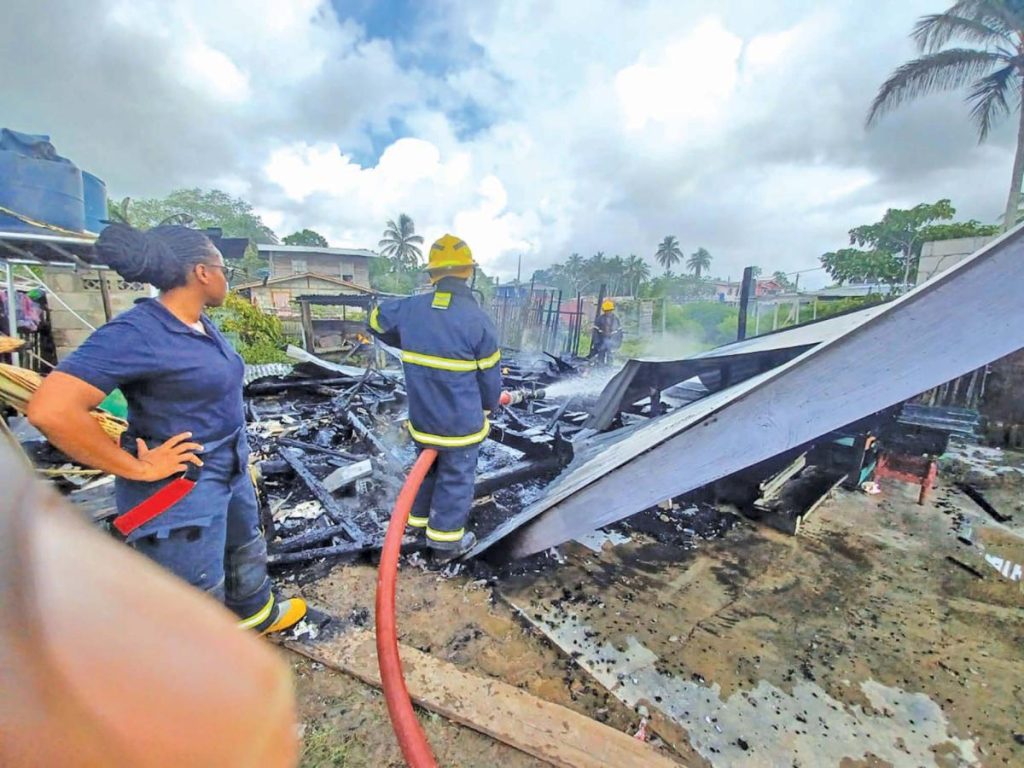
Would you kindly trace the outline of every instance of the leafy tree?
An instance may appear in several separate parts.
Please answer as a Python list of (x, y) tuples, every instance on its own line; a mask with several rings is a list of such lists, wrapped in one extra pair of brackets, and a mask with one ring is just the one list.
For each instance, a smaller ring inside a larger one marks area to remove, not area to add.
[(999, 233), (1000, 226), (992, 224), (983, 224), (973, 219), (965, 222), (956, 222), (928, 225), (921, 228), (919, 240), (920, 244), (928, 242), (970, 237), (992, 236)]
[(391, 261), (387, 259), (369, 259), (370, 265), (370, 283), (372, 288), (380, 292), (404, 295), (411, 295), (425, 274), (420, 270), (397, 266)]
[[(870, 126), (886, 113), (907, 102), (933, 92), (969, 88), (966, 100), (978, 131), (979, 142), (984, 142), (995, 122), (1016, 110), (1018, 114), (1018, 138), (1003, 222), (1004, 230), (1015, 224), (1024, 171), (1024, 112), (1021, 108), (1024, 82), (1024, 4), (1017, 0), (960, 0), (942, 13), (923, 16), (916, 23), (912, 36), (923, 56), (899, 66), (880, 88), (868, 112), (866, 123)], [(954, 39), (975, 47), (947, 47)]]
[(666, 270), (666, 275), (670, 272), (672, 267), (679, 263), (684, 258), (677, 239), (673, 236), (666, 236), (659, 245), (656, 252), (655, 257), (659, 264)]
[(710, 268), (712, 256), (705, 248), (701, 247), (688, 258), (686, 266), (698, 279), (701, 278), (703, 272)]
[[(138, 220), (131, 197), (125, 197), (119, 202), (108, 199), (108, 212), (109, 220), (118, 223), (124, 224), (138, 228), (146, 228)], [(193, 219), (189, 214), (179, 213), (167, 217), (150, 226), (169, 225), (190, 225)]]
[(783, 289), (788, 291), (794, 289), (796, 286), (794, 282), (790, 280), (787, 274), (779, 270), (772, 273), (772, 279)]
[(283, 244), (291, 246), (328, 247), (328, 241), (322, 235), (315, 231), (307, 228), (289, 235), (283, 238)]
[(759, 266), (752, 266), (751, 273), (752, 277), (756, 280), (758, 278), (763, 274), (763, 269)]
[(866, 249), (846, 248), (824, 254), (820, 260), (830, 276), (840, 284), (849, 281), (883, 282), (895, 287), (901, 283), (909, 285), (916, 273), (916, 264), (924, 241), (994, 234), (997, 227), (972, 220), (965, 222), (935, 223), (953, 218), (955, 209), (947, 198), (932, 204), (921, 204), (911, 209), (888, 209), (880, 221), (873, 224), (860, 226), (850, 230), (850, 243)]
[(401, 213), (397, 220), (388, 220), (382, 238), (377, 245), (382, 248), (381, 254), (391, 262), (393, 269), (404, 268), (415, 268), (420, 265), (422, 258), (422, 252), (419, 246), (424, 242), (423, 237), (415, 233), (415, 226), (413, 220), (406, 213)]
[(223, 305), (211, 311), (211, 316), (218, 327), (233, 344), (247, 364), (260, 364), (278, 362), (286, 362), (288, 358), (281, 349), (286, 342), (281, 321), (276, 315), (265, 313), (237, 293), (229, 293)]
[(879, 250), (862, 250), (854, 248), (845, 248), (823, 254), (820, 258), (823, 267), (833, 280), (840, 285), (850, 282), (857, 283), (885, 283), (893, 287), (898, 285), (903, 275), (903, 269), (900, 260), (891, 252)]
[(204, 191), (198, 188), (176, 190), (165, 198), (130, 201), (132, 222), (135, 226), (152, 227), (167, 222), (171, 218), (180, 218), (176, 223), (187, 223), (198, 228), (220, 228), (226, 237), (246, 237), (253, 243), (274, 244), (278, 242), (275, 234), (261, 219), (249, 203), (219, 190)]
[(933, 204), (920, 204), (909, 210), (895, 209), (888, 209), (880, 222), (869, 225), (863, 225), (850, 230), (850, 241), (852, 245), (864, 246), (894, 255), (903, 265), (903, 284), (909, 284), (912, 270), (923, 242), (921, 236), (923, 228), (935, 221), (952, 219), (955, 214), (955, 210), (948, 199), (942, 199)]

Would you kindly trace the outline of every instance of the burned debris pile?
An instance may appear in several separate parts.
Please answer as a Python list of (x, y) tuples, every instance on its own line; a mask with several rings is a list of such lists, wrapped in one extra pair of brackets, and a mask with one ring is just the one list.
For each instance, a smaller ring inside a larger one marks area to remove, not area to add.
[[(288, 566), (324, 559), (351, 559), (381, 548), (393, 503), (417, 452), (405, 429), (407, 397), (399, 370), (342, 366), (296, 352), (302, 361), (293, 368), (263, 366), (248, 373), (245, 394), (252, 459), (272, 566)], [(542, 492), (543, 484), (572, 459), (572, 439), (588, 416), (570, 397), (557, 402), (545, 398), (545, 386), (582, 379), (590, 369), (579, 362), (549, 356), (519, 357), (503, 362), (503, 377), (514, 401), (492, 416), (491, 438), (482, 445), (473, 525), (488, 531)], [(402, 547), (407, 552), (421, 548), (426, 542), (410, 534)]]

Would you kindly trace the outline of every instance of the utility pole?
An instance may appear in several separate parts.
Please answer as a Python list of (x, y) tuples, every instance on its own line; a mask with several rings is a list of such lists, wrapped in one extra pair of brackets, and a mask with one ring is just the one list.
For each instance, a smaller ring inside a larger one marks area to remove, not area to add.
[(747, 313), (752, 291), (753, 277), (753, 267), (747, 267), (744, 269), (741, 287), (737, 335), (737, 340), (742, 342), (746, 337)]

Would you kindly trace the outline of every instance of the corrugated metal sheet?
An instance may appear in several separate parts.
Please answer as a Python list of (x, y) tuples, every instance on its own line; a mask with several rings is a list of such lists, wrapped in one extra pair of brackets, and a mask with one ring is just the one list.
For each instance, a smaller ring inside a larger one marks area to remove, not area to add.
[(480, 543), (471, 554), (476, 555), (506, 536), (513, 557), (540, 551), (636, 513), (660, 501), (686, 493), (894, 405), (1024, 347), (1024, 302), (1019, 298), (1024, 269), (1024, 227), (1018, 227), (966, 260), (897, 300), (860, 316), (854, 326), (782, 365), (650, 423), (596, 453), (588, 453), (550, 487), (548, 493)]

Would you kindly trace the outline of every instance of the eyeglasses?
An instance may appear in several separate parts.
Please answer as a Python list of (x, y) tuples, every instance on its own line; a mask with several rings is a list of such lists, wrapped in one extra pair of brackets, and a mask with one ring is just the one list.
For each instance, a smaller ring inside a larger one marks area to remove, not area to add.
[(236, 272), (236, 267), (222, 264), (214, 264), (204, 263), (203, 266), (210, 268), (214, 268), (223, 270), (225, 279), (229, 284), (234, 279)]

